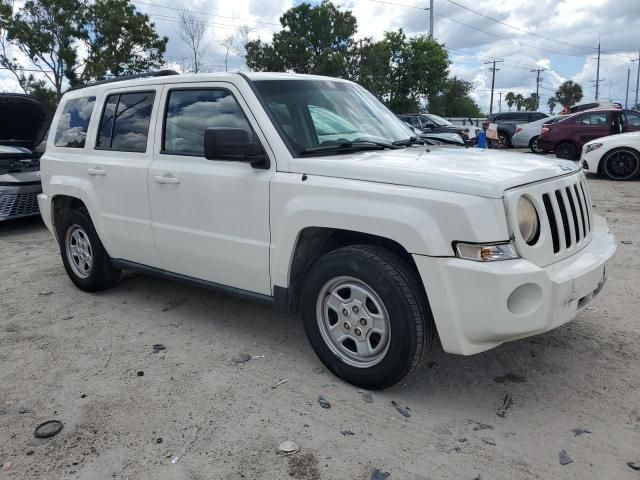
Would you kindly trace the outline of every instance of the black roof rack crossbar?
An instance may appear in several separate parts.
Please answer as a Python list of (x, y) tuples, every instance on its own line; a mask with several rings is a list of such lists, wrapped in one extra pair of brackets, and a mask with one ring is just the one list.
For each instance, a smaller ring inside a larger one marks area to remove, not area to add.
[(146, 72), (135, 74), (127, 75), (101, 80), (84, 85), (73, 88), (70, 90), (76, 90), (88, 87), (105, 84), (112, 83), (129, 80), (141, 78), (156, 77), (168, 76), (173, 75), (179, 75), (179, 72), (169, 69), (165, 69), (163, 70)]

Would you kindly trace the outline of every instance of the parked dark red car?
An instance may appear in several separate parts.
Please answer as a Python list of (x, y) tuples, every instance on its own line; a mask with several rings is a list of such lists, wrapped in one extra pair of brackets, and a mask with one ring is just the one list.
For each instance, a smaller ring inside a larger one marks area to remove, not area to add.
[(640, 131), (640, 113), (632, 110), (610, 109), (597, 109), (578, 113), (570, 116), (554, 124), (547, 124), (543, 125), (538, 143), (539, 148), (546, 151), (554, 151), (558, 158), (570, 159), (574, 160), (578, 158), (584, 144), (598, 138), (614, 134), (635, 131)]

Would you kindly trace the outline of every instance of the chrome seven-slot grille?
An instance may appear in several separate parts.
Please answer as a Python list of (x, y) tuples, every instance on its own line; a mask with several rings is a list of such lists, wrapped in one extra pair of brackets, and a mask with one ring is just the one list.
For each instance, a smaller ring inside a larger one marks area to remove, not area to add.
[(592, 219), (591, 204), (588, 189), (583, 175), (576, 175), (570, 184), (543, 194), (542, 198), (550, 227), (554, 255), (562, 250), (581, 245), (590, 236)]
[[(572, 174), (516, 188), (505, 192), (505, 204), (514, 241), (521, 256), (540, 266), (546, 266), (568, 257), (589, 243), (592, 235), (593, 220), (590, 197), (585, 177), (581, 171)], [(517, 210), (518, 200), (523, 196), (527, 197), (536, 207), (540, 223), (540, 234), (535, 243), (529, 244), (523, 239), (518, 227)]]
[(39, 212), (37, 197), (37, 193), (21, 193), (17, 194), (0, 194), (0, 218), (22, 216), (38, 214)]

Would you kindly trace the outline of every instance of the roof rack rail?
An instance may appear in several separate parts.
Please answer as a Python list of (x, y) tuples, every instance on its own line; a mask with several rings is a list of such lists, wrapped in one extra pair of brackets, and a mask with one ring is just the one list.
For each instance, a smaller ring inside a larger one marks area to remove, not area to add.
[(179, 72), (169, 69), (165, 69), (163, 70), (146, 72), (135, 74), (127, 75), (101, 80), (84, 85), (73, 88), (70, 90), (76, 90), (88, 87), (105, 84), (112, 83), (129, 80), (141, 78), (156, 77), (168, 76), (173, 75), (179, 75)]

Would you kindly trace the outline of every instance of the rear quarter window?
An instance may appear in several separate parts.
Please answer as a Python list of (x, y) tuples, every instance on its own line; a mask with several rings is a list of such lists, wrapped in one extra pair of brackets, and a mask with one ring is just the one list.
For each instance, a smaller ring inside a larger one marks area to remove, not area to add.
[(55, 147), (80, 148), (84, 148), (85, 144), (88, 127), (96, 100), (95, 96), (86, 97), (69, 100), (64, 104), (62, 114), (60, 115), (56, 129), (55, 142)]

